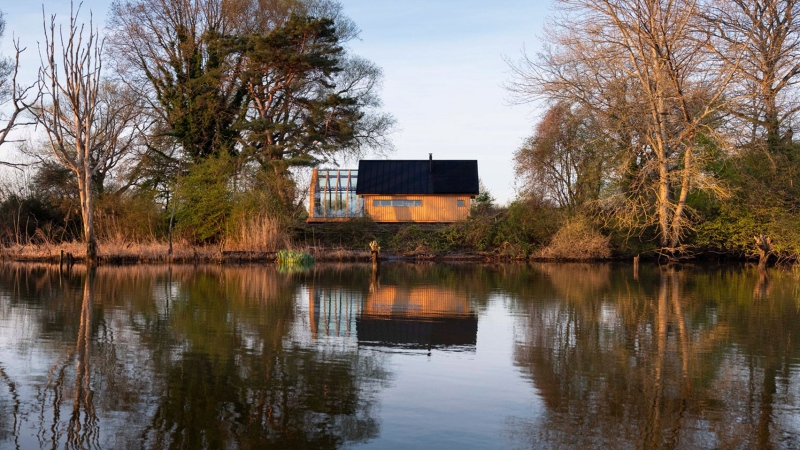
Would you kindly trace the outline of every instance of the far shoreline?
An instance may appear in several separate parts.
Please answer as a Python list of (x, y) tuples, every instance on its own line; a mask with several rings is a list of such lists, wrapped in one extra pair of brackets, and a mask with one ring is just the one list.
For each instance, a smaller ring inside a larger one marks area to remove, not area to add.
[[(97, 263), (102, 266), (119, 266), (144, 264), (274, 264), (277, 260), (277, 251), (234, 249), (228, 250), (215, 246), (175, 245), (171, 256), (167, 244), (159, 243), (122, 245), (101, 243)], [(633, 256), (623, 255), (606, 258), (552, 258), (533, 255), (523, 256), (512, 256), (499, 253), (460, 251), (434, 253), (428, 252), (396, 253), (390, 250), (381, 253), (381, 262), (441, 262), (496, 263), (564, 262), (593, 263), (616, 262), (633, 262)], [(19, 245), (0, 248), (0, 260), (4, 262), (42, 263), (61, 265), (85, 264), (85, 248), (82, 243), (71, 242), (58, 245)], [(369, 250), (341, 247), (318, 247), (296, 247), (292, 249), (310, 254), (316, 262), (357, 263), (369, 263), (371, 259)], [(642, 262), (681, 263), (689, 264), (713, 260), (719, 262), (749, 262), (753, 259), (737, 255), (701, 254), (688, 258), (670, 261), (655, 254), (640, 255)]]

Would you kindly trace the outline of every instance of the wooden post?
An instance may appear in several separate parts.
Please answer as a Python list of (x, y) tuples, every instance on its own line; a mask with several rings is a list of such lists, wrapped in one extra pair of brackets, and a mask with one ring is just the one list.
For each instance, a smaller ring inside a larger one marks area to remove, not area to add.
[(369, 245), (371, 253), (371, 258), (373, 265), (374, 266), (378, 265), (380, 260), (380, 247), (375, 239)]
[(60, 250), (59, 267), (59, 271), (60, 273), (63, 269), (64, 260), (65, 256), (65, 253), (63, 249)]
[(377, 288), (378, 284), (380, 268), (379, 264), (380, 260), (380, 247), (375, 239), (369, 245), (371, 253), (372, 269), (371, 291)]
[(633, 263), (634, 279), (638, 281), (639, 275), (639, 255), (638, 255), (633, 258)]

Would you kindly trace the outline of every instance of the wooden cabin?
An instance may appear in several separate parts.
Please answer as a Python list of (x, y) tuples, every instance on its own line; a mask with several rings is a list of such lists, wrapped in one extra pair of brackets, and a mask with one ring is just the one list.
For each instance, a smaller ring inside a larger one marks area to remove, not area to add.
[(337, 221), (367, 216), (378, 222), (453, 222), (466, 219), (469, 215), (470, 200), (479, 194), (479, 186), (477, 160), (435, 160), (431, 157), (427, 160), (360, 160), (358, 170), (313, 170), (310, 197), (309, 222)]

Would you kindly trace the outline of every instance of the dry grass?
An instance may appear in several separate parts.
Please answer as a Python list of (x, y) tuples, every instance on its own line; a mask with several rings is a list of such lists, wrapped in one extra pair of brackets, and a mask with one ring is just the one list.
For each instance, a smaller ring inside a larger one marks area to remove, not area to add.
[[(169, 260), (169, 245), (164, 242), (153, 241), (133, 242), (128, 242), (116, 240), (102, 240), (98, 242), (98, 254), (101, 261), (114, 262), (165, 262)], [(74, 241), (57, 244), (39, 244), (21, 245), (15, 244), (2, 249), (2, 258), (20, 261), (41, 261), (58, 262), (62, 251), (65, 255), (69, 254), (76, 260), (84, 260), (86, 253), (86, 245), (81, 242)], [(219, 247), (215, 246), (197, 247), (180, 242), (173, 245), (173, 251), (172, 260), (177, 262), (208, 261), (217, 261), (221, 259), (222, 253)]]
[[(265, 246), (263, 241), (254, 248), (249, 248), (239, 242), (234, 246), (223, 248), (219, 246), (194, 246), (180, 240), (173, 245), (172, 261), (177, 263), (186, 262), (273, 262), (277, 253), (264, 248), (277, 248), (273, 245)], [(151, 240), (139, 242), (132, 242), (114, 239), (98, 241), (98, 253), (101, 263), (157, 263), (170, 261), (168, 243)], [(77, 261), (82, 261), (87, 253), (85, 243), (75, 241), (58, 244), (39, 244), (19, 245), (15, 244), (0, 250), (3, 259), (18, 261), (34, 261), (58, 263), (63, 249), (64, 255), (69, 254)], [(340, 247), (308, 247), (295, 249), (307, 252), (320, 261), (368, 261), (371, 253), (367, 250), (357, 250)], [(292, 247), (287, 245), (279, 248)]]
[(238, 228), (231, 231), (228, 237), (228, 249), (238, 251), (275, 252), (281, 249), (289, 247), (289, 238), (279, 220), (265, 215), (253, 217), (249, 217), (241, 222)]
[(318, 261), (366, 261), (370, 259), (370, 252), (367, 250), (357, 250), (340, 247), (329, 248), (325, 247), (309, 247), (302, 250), (310, 254)]

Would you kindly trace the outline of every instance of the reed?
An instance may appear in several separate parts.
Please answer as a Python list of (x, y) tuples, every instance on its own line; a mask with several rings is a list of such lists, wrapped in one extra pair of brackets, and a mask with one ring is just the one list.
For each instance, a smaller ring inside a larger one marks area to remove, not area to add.
[(249, 251), (274, 252), (281, 248), (285, 248), (289, 243), (289, 238), (285, 231), (279, 219), (261, 214), (253, 217), (248, 217), (242, 220), (237, 228), (229, 232), (228, 241), (228, 250)]
[(297, 269), (307, 268), (314, 264), (315, 260), (313, 256), (306, 252), (295, 250), (280, 250), (277, 254), (277, 259), (276, 261), (278, 265), (279, 271), (286, 271), (290, 272)]

